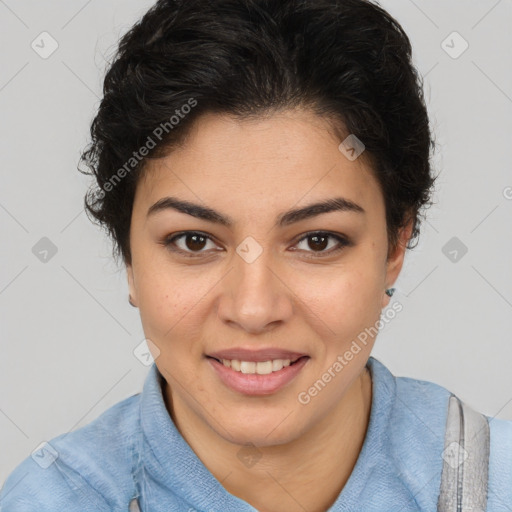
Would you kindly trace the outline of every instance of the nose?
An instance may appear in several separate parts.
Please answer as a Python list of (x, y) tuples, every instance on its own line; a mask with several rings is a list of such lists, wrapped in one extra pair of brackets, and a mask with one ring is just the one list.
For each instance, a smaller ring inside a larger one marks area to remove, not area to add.
[(219, 316), (223, 321), (237, 326), (244, 331), (254, 334), (268, 331), (289, 320), (293, 312), (293, 293), (290, 288), (283, 271), (269, 256), (267, 251), (263, 251), (254, 261), (246, 260), (237, 254), (233, 258), (233, 268), (222, 282), (224, 286), (219, 304), (218, 312)]

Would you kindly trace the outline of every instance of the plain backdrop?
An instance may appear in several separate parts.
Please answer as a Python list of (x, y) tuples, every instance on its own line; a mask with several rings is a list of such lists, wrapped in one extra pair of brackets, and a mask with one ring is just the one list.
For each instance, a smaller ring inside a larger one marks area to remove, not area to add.
[[(79, 154), (88, 141), (89, 126), (99, 102), (104, 72), (117, 40), (154, 2), (145, 0), (0, 0), (0, 174), (0, 315), (0, 484), (14, 467), (44, 441), (87, 424), (112, 405), (141, 391), (148, 368), (132, 353), (144, 338), (137, 309), (128, 306), (125, 273), (112, 260), (110, 241), (87, 218), (81, 205), (89, 180), (76, 170)], [(401, 302), (404, 310), (381, 330), (373, 354), (396, 375), (433, 381), (451, 390), (472, 407), (492, 417), (512, 420), (512, 96), (512, 2), (508, 0), (385, 0), (380, 4), (398, 19), (412, 40), (416, 67), (424, 77), (426, 100), (440, 150), (433, 162), (440, 173), (434, 205), (428, 212), (418, 247), (408, 254), (392, 300)]]

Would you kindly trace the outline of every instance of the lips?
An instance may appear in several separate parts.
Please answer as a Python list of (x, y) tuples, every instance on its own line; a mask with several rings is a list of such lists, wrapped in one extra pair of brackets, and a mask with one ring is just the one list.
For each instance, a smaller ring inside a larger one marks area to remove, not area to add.
[(254, 362), (263, 362), (271, 360), (276, 360), (280, 359), (285, 360), (295, 361), (302, 357), (307, 356), (307, 354), (285, 350), (284, 349), (272, 348), (253, 350), (241, 348), (234, 348), (214, 352), (207, 354), (207, 357), (213, 358), (222, 361), (223, 359), (228, 360), (236, 360)]
[[(208, 356), (207, 361), (221, 382), (228, 388), (236, 393), (251, 396), (266, 396), (276, 393), (285, 387), (299, 375), (310, 359), (309, 356), (300, 357), (291, 363), (287, 359), (288, 365), (282, 366), (283, 359), (273, 359), (273, 362), (281, 362), (281, 369), (270, 373), (266, 372), (264, 374), (249, 372), (237, 371), (231, 367), (226, 365), (215, 358)], [(282, 356), (296, 356), (297, 353), (286, 351), (275, 351), (271, 352), (262, 350), (257, 352), (253, 351), (233, 352), (234, 351), (217, 352), (216, 355), (225, 355), (244, 354), (244, 357), (251, 357), (255, 358), (266, 357), (270, 354)], [(260, 361), (243, 361), (232, 359), (231, 364), (243, 365), (247, 366), (265, 364)]]

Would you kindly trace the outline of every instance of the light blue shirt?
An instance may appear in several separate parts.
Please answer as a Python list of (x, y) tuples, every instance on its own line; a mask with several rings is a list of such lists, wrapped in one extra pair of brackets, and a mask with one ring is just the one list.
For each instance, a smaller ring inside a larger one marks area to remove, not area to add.
[[(114, 405), (89, 424), (75, 431), (55, 437), (39, 452), (23, 460), (8, 477), (0, 493), (0, 512), (75, 512), (128, 511), (130, 501), (137, 496), (141, 512), (256, 512), (255, 508), (226, 491), (194, 453), (176, 428), (165, 406), (161, 386), (163, 379), (154, 363), (144, 383), (143, 391)], [(367, 364), (372, 376), (373, 394), (369, 425), (361, 452), (351, 475), (329, 512), (387, 512), (436, 511), (443, 463), (444, 437), (449, 391), (435, 383), (402, 377), (394, 377), (382, 363), (370, 356)], [(512, 421), (490, 419), (490, 446), (488, 512), (512, 512)]]

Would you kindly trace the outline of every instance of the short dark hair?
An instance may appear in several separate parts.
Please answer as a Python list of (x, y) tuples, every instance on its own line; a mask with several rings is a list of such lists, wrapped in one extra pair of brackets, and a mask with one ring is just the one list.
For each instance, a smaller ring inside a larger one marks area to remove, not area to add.
[(129, 230), (136, 185), (148, 159), (164, 156), (184, 142), (190, 127), (205, 112), (225, 113), (240, 119), (256, 118), (287, 109), (306, 108), (338, 124), (338, 134), (353, 134), (364, 143), (366, 151), (362, 154), (372, 162), (371, 168), (380, 185), (385, 200), (388, 241), (391, 248), (396, 246), (400, 228), (413, 220), (413, 230), (408, 249), (419, 236), (421, 210), (430, 205), (435, 179), (430, 162), (431, 152), (435, 147), (423, 94), (423, 80), (413, 65), (411, 44), (400, 24), (378, 5), (366, 0), (160, 0), (121, 38), (104, 80), (103, 97), (90, 129), (92, 140), (80, 157), (89, 169), (80, 171), (95, 177), (95, 183), (85, 196), (85, 208), (92, 220), (106, 228), (114, 243), (114, 254), (131, 264)]

